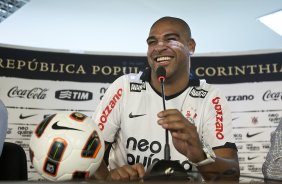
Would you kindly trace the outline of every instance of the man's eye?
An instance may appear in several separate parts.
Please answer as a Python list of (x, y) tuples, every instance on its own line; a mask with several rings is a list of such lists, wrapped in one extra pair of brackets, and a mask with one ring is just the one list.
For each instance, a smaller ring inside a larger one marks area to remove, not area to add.
[(152, 45), (153, 44), (157, 42), (154, 40), (148, 40), (147, 43), (148, 45)]
[(167, 39), (170, 40), (176, 41), (177, 39), (174, 37), (170, 37), (170, 38)]

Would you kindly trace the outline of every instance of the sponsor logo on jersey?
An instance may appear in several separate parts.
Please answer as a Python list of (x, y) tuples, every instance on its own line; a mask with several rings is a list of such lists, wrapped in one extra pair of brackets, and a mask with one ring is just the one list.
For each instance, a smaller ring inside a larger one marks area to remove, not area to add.
[[(143, 139), (138, 140), (134, 137), (129, 137), (126, 142), (127, 155), (127, 162), (129, 165), (133, 165), (137, 163), (139, 163), (143, 164), (145, 168), (149, 167), (151, 164), (156, 162), (162, 159), (163, 158), (158, 158), (158, 154), (162, 152), (163, 148), (162, 143), (156, 140), (150, 142), (149, 140), (143, 138)], [(192, 165), (186, 160), (183, 161), (177, 160), (183, 166), (186, 171), (191, 171), (192, 169)]]
[(184, 113), (184, 114), (186, 118), (187, 119), (188, 119), (190, 123), (195, 124), (195, 121), (197, 117), (197, 110), (196, 109), (192, 107), (188, 107), (186, 113)]
[(207, 96), (208, 91), (201, 89), (197, 89), (194, 87), (193, 87), (189, 94), (191, 97), (196, 98), (205, 98), (206, 94)]
[(18, 97), (18, 98), (35, 99), (41, 99), (39, 100), (45, 99), (47, 95), (46, 92), (49, 90), (46, 88), (41, 88), (37, 87), (30, 89), (21, 89), (17, 86), (14, 86), (9, 90), (7, 95), (8, 95), (9, 98), (13, 98)]
[(141, 90), (146, 90), (146, 86), (145, 82), (139, 83), (132, 83), (134, 82), (130, 83), (130, 92), (141, 92)]
[(107, 88), (105, 87), (101, 87), (100, 90), (100, 99), (101, 101), (103, 97), (106, 92)]
[(227, 101), (250, 101), (254, 99), (254, 95), (239, 95), (235, 96), (226, 96)]
[(134, 114), (133, 116), (132, 111), (129, 115), (129, 118), (135, 118), (146, 115), (147, 114)]
[(272, 92), (271, 90), (267, 90), (263, 95), (262, 99), (264, 100), (262, 101), (275, 101), (282, 100), (282, 92)]
[(120, 99), (122, 95), (122, 90), (123, 92), (122, 88), (119, 88), (116, 93), (112, 98), (108, 104), (103, 111), (101, 116), (100, 117), (100, 123), (98, 125), (101, 131), (102, 130), (104, 129), (104, 125), (107, 121), (107, 119), (110, 114), (112, 110), (116, 105), (116, 104)]
[(73, 90), (67, 89), (69, 90), (59, 90), (55, 92), (55, 98), (60, 100), (75, 101), (86, 101), (91, 100), (93, 96), (92, 92), (79, 90)]
[(214, 108), (216, 113), (216, 120), (215, 124), (216, 128), (215, 130), (217, 139), (222, 140), (224, 138), (223, 131), (224, 126), (223, 125), (223, 116), (222, 107), (220, 103), (220, 97), (214, 97), (216, 98), (212, 99), (212, 103), (214, 104)]

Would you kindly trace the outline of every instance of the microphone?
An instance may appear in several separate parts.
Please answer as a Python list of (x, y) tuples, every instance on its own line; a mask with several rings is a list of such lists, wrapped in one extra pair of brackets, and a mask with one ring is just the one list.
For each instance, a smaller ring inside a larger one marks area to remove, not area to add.
[(161, 66), (157, 68), (156, 72), (158, 80), (162, 83), (161, 85), (164, 86), (164, 84), (163, 84), (165, 80), (166, 78), (166, 71), (164, 67)]
[[(162, 160), (157, 161), (151, 164), (147, 169), (143, 179), (146, 180), (170, 180), (177, 181), (175, 180), (184, 181), (192, 181), (191, 177), (188, 177), (188, 175), (186, 171), (179, 161), (172, 161), (170, 157), (169, 135), (168, 129), (165, 129), (165, 142), (164, 155), (164, 159)], [(165, 101), (164, 84), (166, 77), (166, 71), (164, 67), (160, 66), (161, 67), (158, 67), (156, 71), (157, 77), (161, 84), (161, 89), (163, 105), (163, 109), (166, 110)]]
[[(161, 84), (161, 90), (163, 105), (163, 109), (166, 110), (165, 101), (164, 84), (164, 82), (166, 78), (166, 71), (164, 67), (160, 66), (161, 67), (158, 67), (156, 71), (157, 77), (159, 81)], [(169, 138), (169, 134), (168, 129), (165, 129), (165, 139), (166, 143), (165, 141), (164, 158), (166, 160), (170, 160), (170, 153)]]

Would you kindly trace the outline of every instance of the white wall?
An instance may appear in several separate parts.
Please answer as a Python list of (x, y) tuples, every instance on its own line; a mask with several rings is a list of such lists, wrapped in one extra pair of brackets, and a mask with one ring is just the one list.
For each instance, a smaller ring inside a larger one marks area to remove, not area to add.
[(255, 18), (276, 11), (282, 8), (282, 1), (272, 0), (238, 0), (234, 1), (216, 0), (211, 1), (199, 0), (123, 0), (31, 0), (27, 4), (0, 24), (0, 43), (52, 49), (69, 50), (76, 52), (101, 52), (139, 54), (143, 55), (146, 54), (146, 40), (149, 29), (151, 25), (156, 19), (167, 15), (180, 17), (188, 21), (192, 29), (192, 33), (197, 43), (196, 53), (233, 52), (238, 52), (256, 50), (282, 49), (282, 37), (276, 34), (261, 23)]

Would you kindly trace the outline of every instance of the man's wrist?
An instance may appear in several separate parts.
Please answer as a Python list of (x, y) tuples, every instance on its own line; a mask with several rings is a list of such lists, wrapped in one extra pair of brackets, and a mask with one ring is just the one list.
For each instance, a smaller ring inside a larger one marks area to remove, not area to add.
[(205, 165), (215, 162), (215, 160), (216, 156), (214, 152), (210, 146), (206, 144), (203, 144), (203, 150), (204, 156), (202, 160), (201, 158), (201, 160), (197, 162), (193, 162), (188, 159), (188, 161), (191, 165), (196, 166), (196, 167)]

